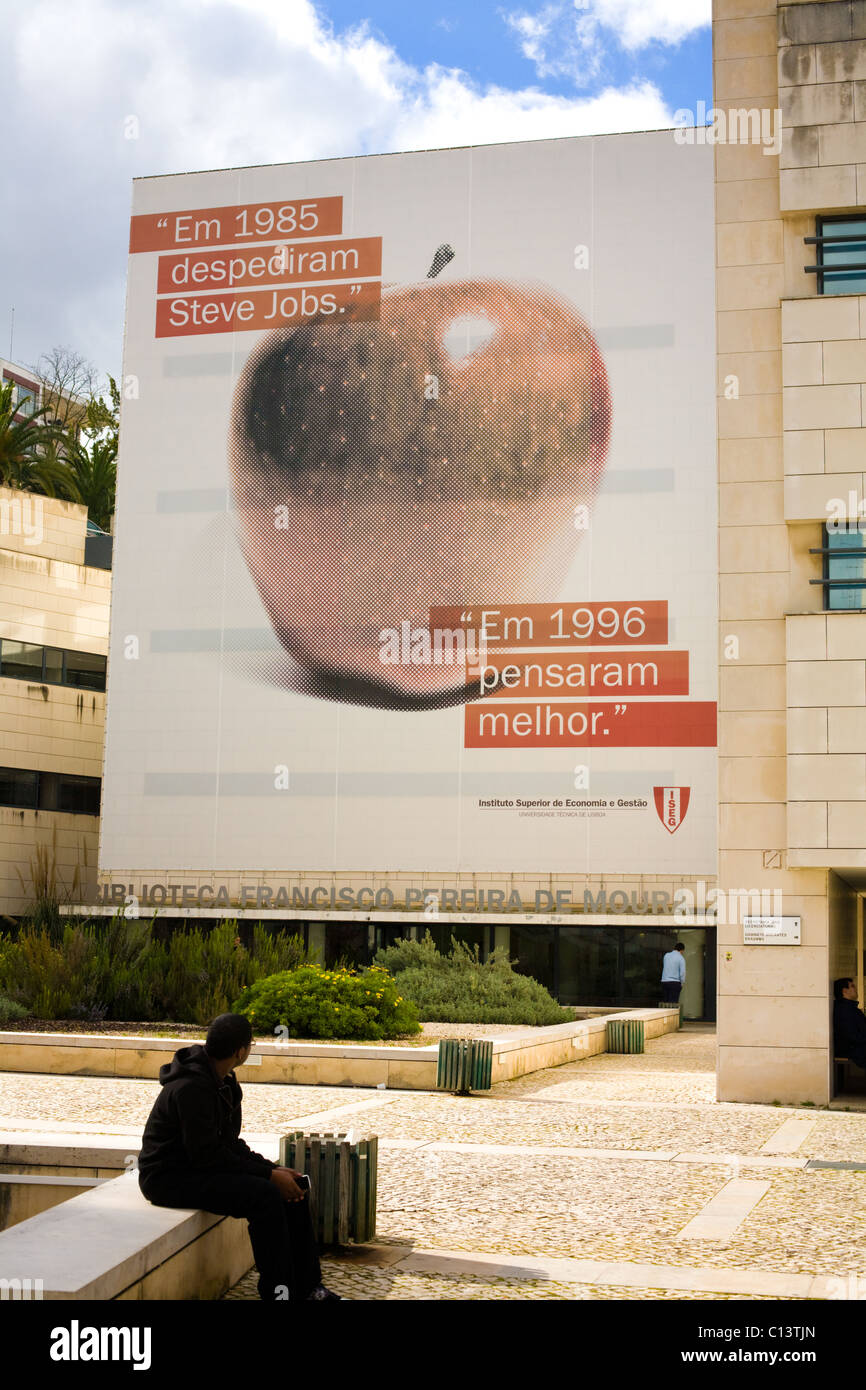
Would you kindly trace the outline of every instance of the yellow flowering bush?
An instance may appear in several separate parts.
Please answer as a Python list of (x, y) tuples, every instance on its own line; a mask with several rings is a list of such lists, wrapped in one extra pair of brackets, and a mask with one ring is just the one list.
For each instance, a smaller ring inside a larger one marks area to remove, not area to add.
[(418, 1032), (420, 1028), (416, 1008), (397, 992), (396, 982), (387, 971), (375, 966), (362, 974), (348, 969), (326, 970), (316, 963), (262, 977), (246, 988), (233, 1005), (233, 1011), (247, 1015), (256, 1033), (270, 1033), (279, 1027), (287, 1027), (289, 1036), (301, 1038), (384, 1039)]

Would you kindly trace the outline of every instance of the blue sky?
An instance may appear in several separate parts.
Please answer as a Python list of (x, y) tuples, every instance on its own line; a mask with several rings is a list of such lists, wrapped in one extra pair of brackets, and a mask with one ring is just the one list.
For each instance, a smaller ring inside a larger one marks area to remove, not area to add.
[[(0, 177), (0, 355), (9, 355), (10, 308), (15, 305), (14, 361), (29, 366), (56, 344), (74, 348), (104, 372), (120, 373), (131, 178), (135, 176), (386, 151), (666, 127), (678, 109), (695, 111), (700, 99), (711, 105), (710, 0), (508, 0), (503, 4), (441, 0), (429, 6), (390, 0), (95, 0), (75, 0), (75, 24), (69, 23), (69, 0), (29, 0), (5, 13), (0, 69), (6, 139)], [(137, 136), (127, 138), (132, 116)]]
[[(708, 6), (703, 9), (699, 0), (691, 0), (688, 7), (707, 20), (675, 43), (652, 40), (636, 49), (627, 49), (621, 42), (621, 30), (612, 24), (600, 27), (599, 42), (603, 49), (603, 68), (595, 74), (589, 60), (566, 71), (546, 71), (540, 79), (537, 63), (523, 51), (520, 31), (508, 18), (515, 15), (538, 16), (558, 8), (562, 14), (552, 26), (554, 38), (562, 36), (581, 14), (573, 5), (515, 5), (445, 0), (428, 7), (392, 0), (359, 6), (351, 0), (335, 0), (320, 7), (339, 31), (353, 27), (362, 12), (370, 28), (393, 46), (405, 61), (420, 68), (432, 63), (459, 68), (478, 83), (493, 83), (515, 90), (538, 84), (546, 91), (564, 96), (601, 90), (605, 86), (621, 88), (649, 79), (659, 87), (672, 109), (693, 109), (701, 97), (708, 107), (712, 105), (711, 36)], [(675, 3), (659, 8), (676, 9)], [(610, 6), (611, 18), (617, 7)]]

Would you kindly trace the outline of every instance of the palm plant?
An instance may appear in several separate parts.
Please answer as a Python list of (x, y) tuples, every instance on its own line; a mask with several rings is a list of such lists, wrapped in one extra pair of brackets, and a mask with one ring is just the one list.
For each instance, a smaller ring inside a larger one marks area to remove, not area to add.
[(16, 390), (13, 381), (0, 385), (0, 485), (19, 490), (37, 492), (50, 496), (63, 496), (67, 470), (57, 451), (58, 431), (45, 420), (47, 407), (40, 407), (28, 416), (17, 419)]
[(117, 436), (92, 441), (89, 446), (79, 441), (71, 442), (67, 441), (64, 448), (67, 474), (66, 484), (68, 500), (80, 502), (87, 506), (89, 519), (104, 529), (108, 530), (115, 503), (117, 464)]

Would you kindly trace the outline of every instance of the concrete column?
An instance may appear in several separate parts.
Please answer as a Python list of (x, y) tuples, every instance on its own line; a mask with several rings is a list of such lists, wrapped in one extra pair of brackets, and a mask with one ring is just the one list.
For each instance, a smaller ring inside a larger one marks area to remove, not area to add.
[(500, 925), (496, 924), (494, 930), (494, 949), (501, 950), (506, 952), (510, 951), (510, 934), (511, 928), (506, 925)]
[(862, 1009), (864, 998), (864, 904), (862, 894), (858, 894), (857, 901), (856, 936), (856, 976), (860, 1005)]
[(321, 964), (325, 963), (325, 940), (326, 926), (323, 922), (309, 923), (308, 930), (308, 949), (310, 956)]

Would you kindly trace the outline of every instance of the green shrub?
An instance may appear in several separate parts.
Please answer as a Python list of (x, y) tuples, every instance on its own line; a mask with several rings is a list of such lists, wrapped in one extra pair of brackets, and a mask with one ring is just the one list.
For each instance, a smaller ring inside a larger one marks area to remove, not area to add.
[(275, 970), (296, 967), (307, 959), (301, 937), (284, 932), (274, 934), (257, 924), (249, 950), (241, 943), (236, 922), (226, 920), (208, 932), (198, 928), (174, 930), (164, 941), (158, 938), (152, 922), (115, 916), (110, 922), (65, 922), (59, 939), (46, 927), (25, 926), (16, 937), (0, 936), (0, 991), (36, 1018), (59, 1019), (193, 1022), (203, 1024), (230, 1007), (230, 1002), (245, 986)]
[(419, 1032), (416, 1010), (398, 991), (397, 983), (386, 971), (375, 968), (361, 974), (345, 969), (327, 970), (317, 964), (308, 964), (296, 969), (285, 971), (260, 979), (243, 991), (233, 1006), (233, 1011), (247, 1015), (256, 1033), (271, 1033), (282, 1025), (292, 1037), (382, 1039)]
[(573, 1014), (560, 1006), (540, 983), (531, 977), (517, 973), (507, 955), (496, 951), (482, 964), (477, 951), (458, 941), (449, 954), (439, 953), (428, 931), (422, 941), (405, 939), (377, 952), (374, 963), (395, 975), (402, 994), (416, 1006), (419, 1018), (426, 1021), (465, 1023), (502, 1023), (544, 1026), (572, 1021)]
[(0, 1025), (4, 1025), (8, 1023), (27, 1016), (27, 1010), (19, 1004), (0, 993)]

